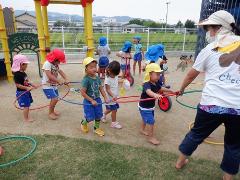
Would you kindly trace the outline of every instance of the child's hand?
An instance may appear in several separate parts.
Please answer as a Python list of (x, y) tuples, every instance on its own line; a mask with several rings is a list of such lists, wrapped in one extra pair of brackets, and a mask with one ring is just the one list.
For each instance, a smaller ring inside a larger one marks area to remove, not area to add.
[(105, 103), (109, 103), (110, 102), (108, 98), (106, 96), (104, 99)]
[(157, 99), (161, 99), (163, 96), (159, 94), (154, 94), (154, 98)]
[(91, 101), (91, 102), (93, 106), (97, 106), (99, 104), (94, 100)]
[(27, 91), (30, 91), (35, 88), (33, 87), (27, 87), (27, 89), (26, 87)]
[(113, 97), (112, 101), (113, 99), (113, 101), (117, 101), (118, 98), (117, 97)]

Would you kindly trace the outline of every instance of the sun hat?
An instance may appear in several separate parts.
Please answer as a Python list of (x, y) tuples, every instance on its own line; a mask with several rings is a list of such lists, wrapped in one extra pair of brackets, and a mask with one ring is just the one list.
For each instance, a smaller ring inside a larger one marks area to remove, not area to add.
[(84, 67), (85, 67), (92, 62), (96, 62), (97, 64), (97, 62), (94, 58), (90, 57), (88, 57), (84, 59), (83, 62)]
[(66, 63), (65, 55), (64, 52), (58, 49), (54, 49), (54, 50), (47, 54), (46, 59), (47, 61), (51, 63), (55, 61), (56, 60), (60, 61), (60, 63)]
[(153, 45), (149, 47), (145, 55), (146, 60), (152, 61), (156, 62), (159, 58), (159, 57), (164, 55), (164, 46), (161, 44), (156, 44), (158, 45)]
[(15, 55), (13, 58), (13, 62), (11, 70), (14, 72), (20, 71), (20, 68), (21, 64), (26, 64), (30, 63), (28, 59), (25, 55), (19, 54)]
[(139, 41), (141, 41), (141, 36), (134, 36), (133, 39), (135, 39)]
[(161, 68), (160, 68), (159, 64), (153, 63), (151, 63), (147, 65), (145, 71), (144, 82), (148, 82), (150, 79), (150, 73), (153, 72), (162, 72)]
[(106, 46), (107, 44), (107, 38), (105, 37), (100, 37), (99, 40), (99, 45), (102, 46)]
[(132, 43), (130, 41), (126, 41), (125, 40), (124, 45), (122, 49), (123, 52), (128, 52), (131, 47), (132, 47)]

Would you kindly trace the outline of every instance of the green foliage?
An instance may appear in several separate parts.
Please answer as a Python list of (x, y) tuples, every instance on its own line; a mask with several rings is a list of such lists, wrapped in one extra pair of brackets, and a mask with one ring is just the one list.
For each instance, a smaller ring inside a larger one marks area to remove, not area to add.
[(195, 22), (191, 20), (188, 19), (185, 23), (184, 27), (185, 25), (185, 28), (195, 28), (196, 26), (195, 27)]
[(76, 24), (74, 23), (68, 22), (70, 21), (62, 21), (58, 20), (60, 21), (56, 21), (53, 26), (56, 27), (63, 27), (61, 26), (66, 27), (76, 27)]

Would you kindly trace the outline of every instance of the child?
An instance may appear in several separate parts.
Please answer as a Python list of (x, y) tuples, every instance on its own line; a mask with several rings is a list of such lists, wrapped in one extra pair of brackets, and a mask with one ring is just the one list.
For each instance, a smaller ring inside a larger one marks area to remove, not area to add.
[(25, 123), (26, 122), (33, 122), (33, 121), (29, 116), (29, 108), (31, 104), (33, 101), (30, 91), (34, 88), (37, 87), (30, 83), (27, 75), (25, 72), (29, 63), (29, 61), (26, 56), (22, 55), (23, 54), (18, 54), (13, 57), (12, 71), (14, 75), (14, 79), (17, 89), (16, 93), (16, 97), (20, 97), (18, 98), (18, 102), (19, 106), (23, 108), (23, 114)]
[(162, 73), (160, 78), (162, 82), (162, 86), (169, 89), (171, 87), (168, 85), (166, 85), (166, 79), (164, 73), (167, 69), (165, 69), (164, 65), (168, 64), (167, 63), (167, 59), (168, 60), (166, 56), (164, 55), (162, 56), (160, 56), (160, 60), (161, 58), (160, 63), (160, 67), (162, 71), (163, 69), (163, 73)]
[(133, 39), (133, 41), (135, 45), (135, 52), (133, 60), (134, 60), (133, 67), (133, 75), (135, 75), (136, 68), (136, 64), (138, 63), (139, 71), (139, 75), (141, 75), (141, 62), (144, 56), (144, 52), (142, 48), (142, 46), (140, 42), (141, 41), (141, 37), (139, 36), (135, 36)]
[(100, 77), (96, 76), (97, 70), (97, 61), (91, 57), (88, 57), (84, 59), (83, 64), (85, 68), (85, 73), (86, 73), (82, 81), (82, 84), (81, 93), (84, 98), (83, 102), (84, 106), (83, 105), (85, 118), (81, 123), (81, 129), (84, 133), (88, 133), (89, 129), (88, 127), (88, 123), (92, 121), (95, 121), (94, 126), (94, 131), (97, 135), (102, 136), (104, 136), (104, 131), (99, 128), (100, 124), (100, 121), (103, 115), (102, 104), (102, 102), (100, 96), (100, 92), (104, 98), (105, 102), (108, 102), (105, 92), (102, 85), (101, 86), (101, 82)]
[(132, 45), (133, 44), (129, 41), (125, 41), (124, 45), (121, 51), (116, 54), (119, 57), (121, 57), (121, 63), (122, 77), (124, 80), (126, 70), (129, 69), (130, 71), (130, 59), (132, 59), (131, 51)]
[(46, 61), (43, 65), (42, 69), (43, 71), (42, 84), (43, 90), (47, 98), (50, 99), (49, 112), (49, 119), (54, 120), (58, 119), (58, 118), (60, 115), (60, 113), (56, 111), (55, 112), (55, 107), (58, 101), (58, 91), (57, 86), (58, 84), (62, 84), (62, 82), (59, 78), (58, 80), (58, 72), (64, 80), (63, 84), (64, 83), (68, 83), (67, 78), (67, 77), (63, 71), (59, 68), (59, 64), (62, 63), (66, 63), (65, 56), (65, 55), (62, 51), (58, 49), (55, 49), (49, 53), (46, 57)]
[(102, 74), (101, 78), (105, 79), (105, 72), (107, 65), (108, 67), (109, 61), (109, 55), (111, 52), (111, 51), (107, 44), (107, 39), (104, 37), (100, 37), (99, 40), (99, 45), (97, 49), (96, 54), (99, 55), (99, 65), (98, 74), (99, 78), (101, 73)]
[[(104, 83), (105, 87), (105, 91), (107, 92), (107, 96), (110, 101), (116, 101), (119, 94), (118, 89), (118, 82), (119, 84), (118, 76), (120, 72), (120, 63), (116, 61), (112, 61), (107, 68), (107, 72), (106, 70), (107, 76)], [(116, 120), (117, 109), (119, 109), (119, 104), (115, 102), (113, 102), (106, 105), (106, 110), (102, 119), (102, 122), (106, 122), (106, 115), (110, 113), (111, 113), (112, 122), (111, 125), (112, 128), (121, 129), (122, 127)]]
[[(139, 102), (139, 109), (143, 122), (142, 120), (142, 124), (141, 131), (140, 129), (141, 134), (148, 136), (148, 141), (154, 145), (158, 145), (159, 141), (153, 136), (153, 132), (155, 121), (154, 116), (155, 99), (160, 99), (162, 96), (157, 93), (162, 92), (166, 92), (173, 93), (172, 91), (161, 87), (161, 86), (158, 82), (160, 78), (160, 73), (162, 72), (159, 65), (155, 63), (150, 63), (150, 64), (146, 66), (146, 70), (145, 79), (141, 96), (141, 99), (154, 98), (156, 98), (153, 100), (143, 101)], [(150, 126), (149, 132), (146, 131), (146, 125)]]

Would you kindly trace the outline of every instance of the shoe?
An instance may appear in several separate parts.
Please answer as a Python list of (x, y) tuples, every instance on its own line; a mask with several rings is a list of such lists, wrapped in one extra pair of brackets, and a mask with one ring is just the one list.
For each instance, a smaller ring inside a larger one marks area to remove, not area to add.
[(122, 126), (118, 123), (120, 122), (112, 122), (111, 124), (111, 128), (120, 129), (122, 129)]
[(82, 132), (87, 133), (89, 132), (89, 129), (87, 124), (85, 125), (81, 124), (81, 128)]
[(101, 120), (103, 123), (107, 123), (106, 116), (104, 114), (102, 118), (101, 119)]
[(94, 132), (95, 133), (100, 136), (101, 136), (101, 137), (105, 135), (103, 129), (102, 131), (99, 127), (98, 129), (95, 129)]

